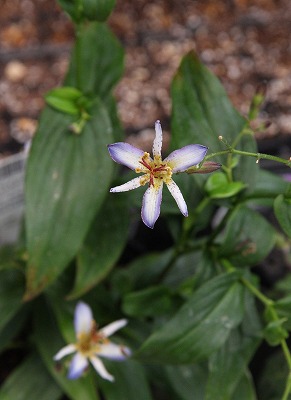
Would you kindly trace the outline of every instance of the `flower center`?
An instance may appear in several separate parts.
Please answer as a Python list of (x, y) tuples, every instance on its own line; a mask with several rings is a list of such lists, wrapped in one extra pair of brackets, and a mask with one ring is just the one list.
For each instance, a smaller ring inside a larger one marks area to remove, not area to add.
[(92, 327), (90, 331), (88, 332), (83, 332), (78, 335), (78, 341), (76, 345), (79, 352), (83, 354), (83, 356), (88, 357), (89, 357), (99, 351), (102, 345), (109, 342), (109, 340), (99, 331), (98, 330), (95, 321), (92, 321)]
[[(172, 169), (167, 163), (162, 161), (161, 156), (154, 156), (154, 160), (151, 159), (149, 153), (145, 152), (140, 161), (139, 161), (142, 166), (146, 168), (146, 170), (143, 168), (137, 168), (136, 171), (137, 173), (141, 172), (145, 172), (145, 176), (141, 177), (141, 184), (143, 185), (149, 182), (149, 185), (152, 186), (159, 185), (160, 181), (164, 181), (165, 183), (169, 183), (171, 179), (172, 173)], [(156, 183), (155, 180), (160, 180)]]

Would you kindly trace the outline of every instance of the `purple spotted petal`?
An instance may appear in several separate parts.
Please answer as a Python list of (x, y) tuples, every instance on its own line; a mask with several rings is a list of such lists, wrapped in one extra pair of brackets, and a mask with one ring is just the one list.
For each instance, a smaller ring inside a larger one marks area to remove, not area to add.
[(167, 184), (167, 186), (171, 194), (174, 198), (182, 214), (186, 217), (188, 216), (188, 212), (186, 203), (180, 190), (176, 183), (172, 180), (171, 182)]
[(193, 144), (181, 148), (170, 153), (168, 157), (163, 161), (168, 163), (172, 169), (174, 173), (178, 172), (182, 172), (186, 170), (192, 166), (200, 163), (204, 158), (207, 152), (208, 148), (202, 145), (197, 144)]
[(76, 379), (80, 377), (85, 369), (86, 369), (88, 365), (88, 361), (87, 360), (82, 354), (78, 353), (76, 353), (71, 362), (68, 374), (68, 378), (71, 379)]
[(112, 382), (114, 381), (114, 377), (110, 374), (108, 372), (105, 367), (103, 363), (98, 357), (94, 356), (92, 357), (90, 357), (90, 361), (98, 374), (104, 379), (108, 380)]
[(130, 349), (124, 346), (115, 344), (115, 343), (110, 342), (106, 344), (103, 344), (98, 352), (98, 356), (110, 359), (112, 360), (121, 361), (128, 357), (131, 353)]
[(124, 165), (133, 170), (134, 170), (141, 167), (140, 160), (144, 153), (145, 152), (140, 149), (136, 148), (136, 147), (124, 142), (120, 142), (109, 145), (108, 146), (108, 150), (112, 159), (116, 162), (120, 164)]
[(158, 155), (156, 156), (161, 156), (162, 142), (162, 130), (161, 125), (159, 120), (158, 119), (155, 123), (155, 138), (153, 144), (152, 153), (153, 151), (153, 156)]
[(162, 198), (162, 190), (163, 184), (162, 182), (157, 186), (155, 187), (152, 185), (147, 189), (143, 197), (143, 200), (141, 214), (142, 219), (146, 226), (153, 228), (155, 223), (158, 218), (160, 214), (160, 209)]
[(121, 185), (110, 189), (110, 192), (114, 192), (112, 193), (119, 192), (123, 192), (132, 190), (137, 188), (141, 186), (141, 177), (137, 177)]
[(79, 301), (75, 309), (75, 314), (74, 323), (76, 335), (77, 336), (82, 333), (87, 333), (91, 331), (92, 327), (93, 316), (92, 313), (91, 309), (86, 303)]

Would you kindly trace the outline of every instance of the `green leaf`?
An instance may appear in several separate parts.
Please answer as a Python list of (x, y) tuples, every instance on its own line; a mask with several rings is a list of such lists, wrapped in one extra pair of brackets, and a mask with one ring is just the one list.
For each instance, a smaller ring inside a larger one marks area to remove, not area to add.
[(106, 151), (106, 145), (112, 141), (111, 128), (108, 116), (100, 101), (96, 99), (94, 105), (91, 118), (80, 135), (76, 135), (69, 131), (69, 127), (72, 122), (72, 117), (47, 109), (43, 112), (40, 122), (39, 129), (34, 139), (27, 164), (25, 196), (26, 204), (26, 223), (27, 245), (29, 256), (27, 272), (27, 286), (26, 299), (32, 298), (38, 294), (62, 272), (78, 251), (83, 241), (91, 223), (107, 192), (112, 173), (113, 165)]
[(152, 334), (145, 342), (137, 353), (137, 355), (143, 358), (168, 363), (191, 363), (196, 362), (205, 358), (218, 349), (225, 343), (230, 333), (242, 320), (244, 308), (243, 303), (243, 293), (244, 289), (238, 281), (239, 273), (230, 273), (221, 275), (210, 280), (201, 286), (180, 309), (173, 318), (157, 331)]
[(154, 316), (161, 315), (168, 312), (171, 308), (172, 303), (171, 294), (170, 290), (164, 286), (159, 285), (157, 286), (149, 287), (143, 290), (138, 291), (130, 293), (125, 296), (123, 300), (122, 308), (125, 314), (130, 316), (134, 316), (140, 318), (146, 316)]
[(208, 373), (206, 365), (200, 364), (196, 364), (194, 365), (166, 366), (166, 372), (169, 379), (169, 383), (182, 400), (205, 400), (205, 388), (207, 380)]
[[(53, 360), (53, 356), (65, 345), (59, 333), (54, 316), (51, 310), (44, 301), (38, 301), (35, 308), (34, 321), (35, 343), (43, 361), (52, 376), (71, 400), (99, 400), (94, 381), (97, 377), (92, 373), (88, 373), (77, 380), (69, 380), (66, 376), (67, 372), (66, 368), (56, 368), (56, 364)], [(65, 358), (60, 365), (67, 365)]]
[(242, 324), (232, 332), (225, 344), (215, 353), (209, 358), (209, 377), (208, 379), (205, 400), (223, 400), (235, 398), (233, 395), (247, 371), (248, 365), (261, 340), (261, 326), (253, 297), (246, 291), (244, 300), (246, 312)]
[(114, 377), (115, 379), (114, 384), (111, 383), (104, 380), (98, 379), (98, 384), (105, 396), (106, 400), (151, 400), (152, 398), (149, 385), (143, 368), (137, 361), (131, 360), (127, 360), (122, 362), (117, 362), (111, 361), (109, 366), (109, 360), (108, 363), (108, 368)]
[(83, 12), (84, 16), (88, 19), (92, 21), (98, 21), (102, 22), (106, 20), (109, 16), (115, 5), (115, 0), (82, 0)]
[(79, 50), (77, 59), (77, 50), (76, 45), (73, 51), (72, 59), (65, 82), (66, 86), (72, 86), (76, 87), (86, 95), (90, 94), (97, 95), (103, 99), (109, 95), (114, 86), (121, 77), (123, 72), (123, 57), (124, 53), (123, 49), (115, 37), (106, 25), (97, 23), (93, 23), (83, 27), (79, 35)]
[(208, 193), (211, 198), (215, 199), (228, 198), (233, 196), (243, 190), (247, 186), (242, 182), (229, 182), (225, 174), (220, 172), (219, 172), (210, 176), (207, 181), (205, 187), (206, 192)]
[(286, 234), (287, 236), (291, 237), (291, 197), (288, 197), (281, 194), (275, 199), (274, 204), (274, 209), (276, 217), (279, 222), (281, 227)]
[(82, 0), (78, 1), (74, 0), (57, 0), (61, 6), (70, 16), (76, 23), (82, 20), (87, 19), (91, 21), (97, 21), (102, 22), (106, 20), (109, 16), (113, 9), (115, 4), (115, 0)]
[(13, 372), (4, 383), (0, 391), (0, 400), (53, 400), (57, 400), (61, 398), (62, 392), (58, 385), (56, 384), (47, 371), (38, 355), (33, 353), (33, 354), (27, 357)]
[(78, 89), (71, 87), (63, 87), (59, 88), (55, 88), (50, 91), (45, 95), (45, 99), (48, 104), (57, 110), (69, 114), (74, 115), (78, 115), (80, 112), (80, 107), (77, 102), (83, 95)]
[(247, 369), (244, 374), (237, 387), (231, 399), (232, 400), (255, 400), (257, 399), (255, 387), (250, 373)]
[(265, 258), (273, 248), (275, 241), (275, 229), (268, 223), (266, 219), (257, 212), (246, 207), (242, 206), (235, 209), (228, 220), (225, 230), (225, 232), (218, 237), (218, 242), (221, 243), (218, 254), (222, 258), (226, 258), (235, 265), (240, 266), (251, 266), (256, 264)]
[(26, 321), (29, 307), (28, 306), (24, 306), (9, 320), (3, 328), (0, 333), (0, 352), (1, 352), (6, 349), (5, 348), (10, 346), (14, 338), (19, 334), (23, 327)]
[(86, 292), (103, 279), (110, 271), (114, 266), (121, 254), (127, 241), (129, 226), (129, 216), (127, 212), (127, 205), (121, 196), (109, 195), (108, 199), (98, 213), (92, 226), (78, 255), (77, 264), (77, 271), (75, 285), (68, 297), (75, 298)]
[[(173, 81), (171, 91), (173, 103), (172, 124), (172, 140), (171, 147), (174, 149), (193, 143), (198, 143), (209, 147), (209, 153), (220, 151), (225, 149), (217, 138), (220, 134), (231, 144), (233, 141), (246, 125), (246, 121), (234, 108), (230, 102), (224, 89), (219, 81), (199, 60), (195, 53), (191, 50), (183, 59)], [(255, 176), (257, 168), (255, 162), (248, 157), (241, 157), (239, 165), (241, 167), (235, 169), (235, 180), (244, 182), (251, 186), (255, 181)], [(256, 146), (254, 138), (249, 135), (244, 135), (239, 143), (237, 148), (247, 151), (256, 151)], [(225, 163), (227, 156), (221, 156), (214, 160), (220, 162)]]
[(4, 328), (7, 323), (12, 319), (22, 306), (22, 299), (24, 291), (24, 282), (23, 271), (15, 269), (9, 269), (0, 271), (0, 331)]
[(267, 326), (265, 327), (264, 332), (264, 336), (267, 342), (272, 346), (276, 346), (278, 345), (285, 339), (289, 337), (287, 330), (283, 328), (283, 323), (284, 325), (285, 319), (283, 318), (278, 320), (269, 322)]

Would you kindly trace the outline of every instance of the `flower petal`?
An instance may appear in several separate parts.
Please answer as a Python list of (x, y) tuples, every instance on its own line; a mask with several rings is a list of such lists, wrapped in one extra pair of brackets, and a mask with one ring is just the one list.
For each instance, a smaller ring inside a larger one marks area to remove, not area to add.
[(207, 152), (208, 148), (202, 145), (197, 144), (193, 144), (181, 148), (170, 153), (168, 157), (166, 157), (163, 161), (168, 163), (168, 164), (172, 169), (173, 174), (177, 172), (182, 172), (186, 170), (192, 166), (200, 163), (204, 158)]
[(109, 342), (109, 343), (101, 345), (101, 347), (99, 351), (98, 352), (98, 356), (104, 357), (113, 360), (121, 361), (130, 356), (131, 352), (129, 348), (125, 346), (114, 344), (116, 343)]
[(76, 351), (76, 346), (73, 344), (69, 344), (61, 349), (54, 355), (53, 359), (56, 361), (60, 360), (61, 359), (67, 355), (68, 355)]
[(114, 377), (110, 374), (109, 374), (104, 365), (102, 361), (97, 357), (90, 357), (90, 361), (97, 372), (102, 378), (108, 380), (112, 382), (114, 381)]
[(71, 362), (68, 374), (68, 378), (71, 379), (76, 379), (80, 377), (88, 365), (88, 359), (78, 352), (73, 358)]
[(115, 321), (107, 325), (98, 331), (101, 333), (106, 337), (108, 337), (115, 333), (118, 330), (122, 328), (126, 325), (128, 321), (125, 319), (122, 319)]
[(124, 184), (115, 187), (110, 189), (110, 192), (114, 192), (112, 193), (119, 192), (123, 192), (132, 190), (137, 188), (141, 186), (141, 177), (138, 177), (131, 180)]
[(143, 196), (143, 200), (141, 214), (142, 219), (146, 226), (153, 228), (155, 223), (158, 218), (160, 214), (160, 209), (162, 198), (162, 191), (163, 183), (162, 181), (157, 184), (155, 179), (155, 185), (150, 185)]
[(91, 308), (85, 303), (80, 301), (81, 302), (78, 302), (75, 310), (75, 314), (74, 323), (76, 335), (77, 336), (81, 333), (87, 333), (91, 331), (92, 327), (92, 325), (93, 317)]
[(133, 170), (134, 170), (141, 167), (140, 161), (142, 156), (144, 155), (144, 151), (124, 142), (119, 142), (109, 145), (108, 146), (108, 150), (112, 159), (116, 162), (118, 163), (126, 166)]
[(155, 123), (155, 138), (153, 144), (152, 153), (153, 151), (153, 156), (161, 156), (162, 142), (162, 130), (161, 125), (159, 120), (158, 119)]
[(182, 214), (186, 217), (188, 216), (188, 212), (186, 203), (180, 190), (176, 183), (172, 180), (171, 181), (171, 182), (167, 184), (167, 186), (171, 194), (174, 198)]

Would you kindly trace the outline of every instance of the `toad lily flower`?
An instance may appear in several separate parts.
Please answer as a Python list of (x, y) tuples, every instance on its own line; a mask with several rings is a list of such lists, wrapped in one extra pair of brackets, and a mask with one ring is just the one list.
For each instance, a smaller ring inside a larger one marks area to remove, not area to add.
[(163, 183), (165, 183), (176, 202), (181, 212), (184, 216), (188, 216), (187, 206), (179, 188), (172, 178), (172, 174), (184, 172), (189, 168), (200, 163), (204, 158), (208, 149), (207, 147), (197, 144), (188, 145), (171, 153), (163, 160), (161, 156), (162, 140), (162, 131), (160, 121), (156, 121), (155, 126), (155, 137), (152, 150), (153, 158), (150, 157), (149, 153), (143, 151), (127, 143), (120, 142), (109, 145), (108, 148), (111, 158), (116, 162), (126, 166), (138, 173), (143, 173), (144, 175), (137, 177), (122, 185), (110, 189), (110, 192), (122, 192), (132, 190), (148, 183), (149, 186), (144, 195), (143, 199), (141, 215), (143, 221), (149, 228), (153, 228), (155, 223), (159, 216), (162, 197), (162, 193)]
[(93, 366), (100, 376), (106, 380), (113, 381), (114, 377), (110, 374), (109, 374), (99, 356), (116, 360), (123, 360), (130, 355), (130, 350), (124, 346), (115, 344), (109, 341), (108, 337), (127, 324), (127, 320), (123, 319), (114, 322), (99, 330), (92, 316), (91, 308), (86, 304), (82, 302), (78, 302), (75, 311), (74, 325), (77, 339), (77, 343), (68, 345), (64, 347), (54, 356), (54, 360), (57, 361), (69, 354), (76, 353), (71, 361), (68, 374), (68, 379), (76, 379), (80, 377), (83, 372), (88, 366), (90, 361)]

